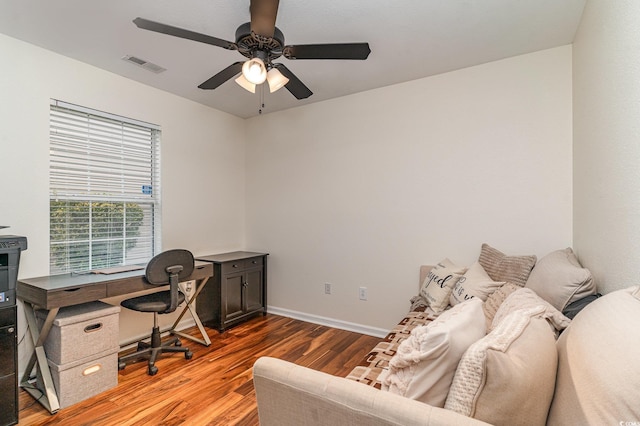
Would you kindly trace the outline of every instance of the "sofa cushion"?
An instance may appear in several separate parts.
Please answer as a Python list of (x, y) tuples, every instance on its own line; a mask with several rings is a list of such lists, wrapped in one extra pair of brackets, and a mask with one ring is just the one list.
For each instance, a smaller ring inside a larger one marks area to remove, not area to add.
[(636, 424), (640, 419), (640, 406), (638, 390), (640, 386), (640, 364), (637, 357), (640, 352), (640, 341), (638, 330), (640, 323), (640, 286), (635, 286), (627, 289), (615, 291), (599, 298), (586, 306), (561, 335), (557, 343), (559, 358), (555, 394), (549, 414), (549, 424), (596, 424), (600, 425)]
[(516, 285), (512, 283), (507, 282), (488, 297), (483, 306), (484, 314), (485, 312), (486, 326), (487, 330), (489, 330), (493, 321), (495, 315), (501, 305), (508, 296), (515, 291), (522, 287)]
[(443, 313), (433, 321), (426, 325), (415, 328), (409, 337), (400, 344), (396, 353), (390, 361), (388, 373), (382, 380), (382, 389), (438, 407), (443, 407), (459, 360), (468, 347), (486, 334), (481, 300), (476, 298), (459, 304)]
[(449, 304), (449, 297), (453, 288), (456, 283), (466, 271), (466, 268), (456, 265), (448, 259), (444, 259), (435, 266), (427, 275), (420, 289), (420, 294), (425, 300), (435, 313), (439, 313), (445, 310)]
[(464, 301), (475, 297), (484, 301), (495, 291), (506, 283), (492, 280), (482, 267), (479, 262), (474, 262), (454, 286), (450, 297), (449, 302), (452, 306)]
[(495, 329), (485, 337), (471, 346), (463, 356), (454, 377), (450, 391), (445, 404), (445, 408), (495, 425), (545, 425), (554, 390), (557, 362), (557, 355), (554, 337), (545, 320), (532, 316), (536, 309), (531, 311), (523, 310), (512, 313)]
[(596, 293), (596, 287), (590, 271), (582, 267), (571, 248), (551, 252), (540, 259), (533, 269), (525, 286), (530, 288), (560, 311), (564, 310), (570, 303)]
[(535, 255), (517, 256), (508, 256), (485, 243), (481, 246), (481, 252), (478, 260), (489, 276), (496, 281), (500, 281), (511, 282), (522, 287), (525, 286), (530, 273), (535, 264), (537, 259)]
[(562, 331), (570, 324), (570, 320), (554, 307), (546, 301), (541, 298), (532, 290), (528, 288), (520, 288), (509, 295), (501, 305), (494, 317), (490, 330), (494, 329), (506, 318), (512, 313), (519, 310), (524, 310), (539, 307), (536, 316), (547, 320), (554, 329), (554, 331)]

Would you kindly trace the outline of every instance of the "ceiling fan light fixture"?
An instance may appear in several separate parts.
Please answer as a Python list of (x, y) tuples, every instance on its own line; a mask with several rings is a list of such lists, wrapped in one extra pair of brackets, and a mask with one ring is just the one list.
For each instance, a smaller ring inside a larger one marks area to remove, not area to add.
[(243, 74), (239, 74), (241, 75), (237, 78), (235, 80), (236, 83), (248, 91), (252, 93), (255, 93), (255, 89), (256, 85), (252, 83), (245, 78)]
[(257, 57), (255, 57), (243, 63), (242, 72), (243, 76), (251, 83), (256, 84), (262, 84), (266, 80), (267, 74), (266, 68), (263, 60)]
[(270, 93), (275, 92), (284, 86), (289, 82), (289, 79), (282, 74), (277, 68), (271, 68), (268, 72), (266, 77), (270, 88)]

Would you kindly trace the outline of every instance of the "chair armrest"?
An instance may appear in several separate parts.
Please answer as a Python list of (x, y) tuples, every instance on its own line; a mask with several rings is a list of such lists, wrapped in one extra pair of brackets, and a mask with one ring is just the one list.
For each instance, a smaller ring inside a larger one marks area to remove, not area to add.
[(433, 425), (437, 426), (462, 425), (485, 425), (487, 424), (442, 408), (438, 408), (413, 400), (373, 388), (349, 379), (334, 376), (274, 358), (264, 357), (258, 359), (254, 365), (253, 374), (261, 426), (284, 426), (317, 425), (335, 426), (339, 425), (370, 426), (393, 425)]

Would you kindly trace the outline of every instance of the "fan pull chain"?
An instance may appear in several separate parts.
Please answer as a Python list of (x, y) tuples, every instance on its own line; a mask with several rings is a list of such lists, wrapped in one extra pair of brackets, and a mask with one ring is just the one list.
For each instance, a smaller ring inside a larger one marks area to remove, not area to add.
[(265, 106), (264, 101), (264, 88), (265, 84), (264, 83), (259, 85), (259, 102), (260, 104), (259, 109), (258, 111), (261, 115)]

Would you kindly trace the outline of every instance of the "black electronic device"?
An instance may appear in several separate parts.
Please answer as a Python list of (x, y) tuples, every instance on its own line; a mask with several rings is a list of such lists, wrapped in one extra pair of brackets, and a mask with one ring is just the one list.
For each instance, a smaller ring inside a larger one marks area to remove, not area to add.
[(13, 425), (18, 424), (18, 414), (19, 410), (18, 399), (17, 368), (17, 320), (16, 316), (17, 306), (0, 308), (0, 393), (2, 396), (0, 399), (0, 426)]
[(11, 235), (0, 235), (0, 308), (8, 306), (14, 306), (16, 303), (16, 286), (20, 257), (21, 251), (27, 250), (27, 241), (26, 237)]
[(0, 426), (13, 425), (18, 424), (18, 414), (19, 408), (18, 404), (17, 361), (17, 326), (16, 285), (21, 251), (28, 249), (26, 237), (11, 235), (0, 235), (0, 395)]

